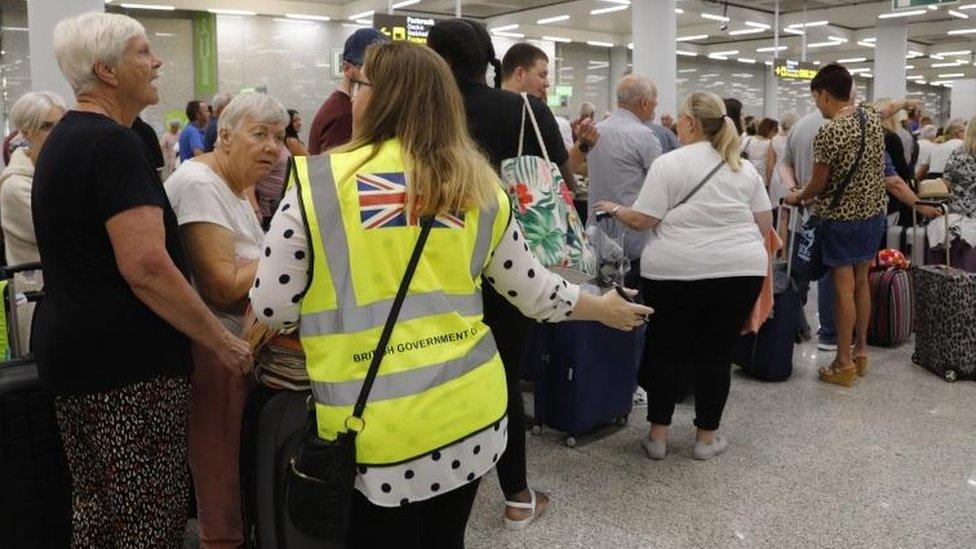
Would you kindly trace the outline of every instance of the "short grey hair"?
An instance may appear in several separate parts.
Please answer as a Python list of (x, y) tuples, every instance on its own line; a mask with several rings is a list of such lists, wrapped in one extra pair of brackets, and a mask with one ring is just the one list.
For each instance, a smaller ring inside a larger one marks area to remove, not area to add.
[(936, 126), (931, 124), (923, 126), (920, 130), (920, 136), (922, 139), (931, 140), (935, 138), (938, 134), (938, 130)]
[(579, 117), (587, 117), (595, 120), (596, 115), (597, 113), (595, 105), (591, 102), (585, 101), (580, 104), (579, 109)]
[(234, 97), (232, 95), (226, 92), (219, 92), (214, 95), (211, 101), (211, 105), (215, 116), (222, 109), (226, 107), (231, 101)]
[(965, 124), (963, 120), (957, 119), (952, 119), (949, 123), (945, 130), (944, 135), (950, 136), (955, 133), (960, 132), (965, 130)]
[(12, 106), (9, 114), (12, 126), (22, 133), (38, 131), (43, 124), (50, 110), (54, 107), (58, 107), (63, 111), (67, 111), (67, 106), (64, 100), (55, 93), (47, 91), (40, 91), (36, 92), (28, 92), (21, 96)]
[(254, 91), (245, 91), (234, 97), (226, 107), (218, 120), (218, 133), (225, 128), (232, 133), (236, 132), (241, 124), (246, 120), (250, 119), (264, 124), (285, 126), (289, 123), (290, 118), (286, 110), (276, 98), (268, 94)]
[(642, 99), (647, 98), (656, 97), (658, 92), (655, 84), (648, 78), (644, 76), (633, 74), (629, 74), (622, 79), (617, 89), (617, 101), (618, 105), (634, 105)]
[(95, 12), (89, 12), (60, 21), (54, 29), (54, 52), (61, 71), (76, 95), (89, 91), (95, 87), (98, 81), (93, 69), (96, 62), (102, 62), (112, 67), (116, 66), (122, 57), (126, 45), (131, 38), (145, 34), (144, 26), (131, 17), (119, 14)]
[(798, 121), (800, 117), (797, 113), (791, 111), (783, 114), (780, 120), (780, 128), (783, 133), (787, 133)]

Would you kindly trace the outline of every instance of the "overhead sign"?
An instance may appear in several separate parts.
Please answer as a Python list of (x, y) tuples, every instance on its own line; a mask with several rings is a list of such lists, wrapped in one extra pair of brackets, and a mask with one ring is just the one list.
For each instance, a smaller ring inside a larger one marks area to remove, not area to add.
[(958, 3), (958, 0), (892, 0), (892, 10), (907, 9), (930, 6), (931, 5), (939, 5), (954, 4)]
[(815, 64), (787, 59), (775, 59), (773, 66), (774, 73), (778, 78), (794, 80), (812, 80), (817, 73), (819, 69)]
[(375, 13), (373, 17), (373, 27), (394, 41), (407, 40), (418, 43), (426, 44), (429, 31), (437, 21), (431, 18)]

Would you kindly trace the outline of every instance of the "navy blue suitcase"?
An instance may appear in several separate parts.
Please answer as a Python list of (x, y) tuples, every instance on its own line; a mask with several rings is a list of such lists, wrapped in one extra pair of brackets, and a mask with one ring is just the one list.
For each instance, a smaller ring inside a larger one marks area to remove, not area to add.
[(609, 423), (625, 424), (632, 408), (646, 330), (643, 326), (631, 332), (622, 332), (595, 322), (565, 322), (556, 324), (540, 324), (536, 334), (535, 348), (540, 352), (539, 369), (534, 386), (534, 410), (536, 423), (535, 434), (543, 425), (567, 433), (566, 444), (573, 447), (576, 443), (576, 437), (593, 431)]

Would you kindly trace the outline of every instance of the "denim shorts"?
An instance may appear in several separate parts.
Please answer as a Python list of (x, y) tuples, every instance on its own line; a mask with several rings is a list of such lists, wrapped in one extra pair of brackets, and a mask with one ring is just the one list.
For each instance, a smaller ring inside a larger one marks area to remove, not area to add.
[(821, 238), (822, 263), (829, 267), (853, 265), (870, 261), (876, 256), (886, 225), (886, 215), (882, 212), (872, 218), (861, 220), (834, 220), (824, 219), (818, 233), (818, 238)]

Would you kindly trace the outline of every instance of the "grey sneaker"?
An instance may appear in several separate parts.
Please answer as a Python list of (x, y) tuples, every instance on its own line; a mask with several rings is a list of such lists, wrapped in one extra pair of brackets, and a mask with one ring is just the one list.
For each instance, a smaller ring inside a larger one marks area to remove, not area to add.
[(721, 454), (727, 450), (728, 446), (728, 441), (723, 435), (716, 435), (713, 443), (707, 445), (697, 441), (694, 448), (694, 458), (698, 460), (708, 460)]
[(641, 439), (641, 444), (648, 458), (655, 460), (662, 460), (666, 457), (667, 451), (667, 442), (653, 441), (645, 437)]
[(820, 342), (817, 346), (818, 350), (828, 352), (835, 352), (837, 349), (837, 343)]

